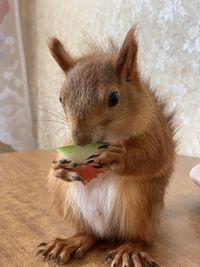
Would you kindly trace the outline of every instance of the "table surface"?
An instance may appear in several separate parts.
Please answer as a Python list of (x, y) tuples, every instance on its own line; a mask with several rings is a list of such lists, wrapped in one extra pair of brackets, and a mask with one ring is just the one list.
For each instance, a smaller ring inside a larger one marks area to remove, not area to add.
[[(34, 151), (30, 152), (19, 152), (0, 154), (0, 228), (1, 241), (0, 242), (0, 266), (40, 267), (51, 266), (39, 259), (35, 260), (36, 247), (39, 242), (49, 240), (56, 236), (63, 237), (71, 236), (74, 232), (72, 228), (64, 223), (51, 206), (48, 196), (46, 185), (46, 178), (51, 162), (54, 157), (54, 153), (50, 151)], [(151, 250), (151, 255), (155, 257), (162, 266), (171, 267), (200, 267), (200, 188), (195, 185), (189, 177), (189, 172), (192, 166), (200, 162), (200, 159), (178, 156), (176, 164), (176, 168), (166, 196), (166, 206), (159, 232)], [(104, 266), (104, 260), (106, 247), (101, 245), (90, 252), (82, 259), (69, 263), (68, 266)]]

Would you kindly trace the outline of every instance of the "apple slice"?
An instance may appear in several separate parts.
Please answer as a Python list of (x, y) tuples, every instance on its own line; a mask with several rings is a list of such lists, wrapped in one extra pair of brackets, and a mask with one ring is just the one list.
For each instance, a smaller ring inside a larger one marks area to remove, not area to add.
[(76, 172), (81, 178), (84, 184), (85, 184), (97, 177), (98, 174), (106, 172), (105, 171), (105, 169), (101, 168), (95, 168), (90, 165), (80, 165), (76, 167), (75, 166)]
[(56, 151), (61, 155), (62, 159), (66, 159), (67, 160), (72, 162), (70, 163), (75, 163), (79, 164), (73, 168), (75, 169), (77, 174), (82, 178), (84, 183), (86, 183), (95, 178), (96, 178), (99, 173), (101, 173), (105, 172), (105, 168), (97, 168), (93, 167), (90, 165), (85, 165), (85, 163), (90, 156), (93, 155), (98, 154), (98, 148), (101, 146), (106, 145), (102, 143), (97, 143), (93, 144), (90, 144), (83, 146), (70, 145), (56, 148)]
[(99, 147), (104, 144), (100, 143), (96, 143), (94, 144), (89, 144), (84, 146), (80, 146), (72, 145), (60, 147), (56, 148), (56, 151), (60, 154), (62, 158), (70, 161), (73, 163), (84, 163), (87, 159), (90, 156), (98, 153), (98, 147)]

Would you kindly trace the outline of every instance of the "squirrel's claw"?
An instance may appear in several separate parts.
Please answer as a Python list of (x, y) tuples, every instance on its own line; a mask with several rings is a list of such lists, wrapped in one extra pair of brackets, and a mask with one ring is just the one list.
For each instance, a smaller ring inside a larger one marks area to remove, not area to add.
[(79, 175), (70, 173), (71, 172), (76, 172), (75, 167), (79, 166), (81, 164), (76, 163), (72, 163), (71, 165), (71, 161), (68, 161), (64, 159), (57, 161), (53, 161), (53, 166), (54, 176), (61, 179), (65, 181), (71, 182), (72, 181), (82, 181), (81, 177)]
[(101, 145), (96, 149), (100, 150), (98, 149), (104, 149), (108, 148), (110, 144), (108, 143), (104, 143), (106, 144)]
[(97, 154), (95, 154), (90, 156), (86, 159), (89, 160), (95, 158), (99, 155)]
[(103, 150), (95, 159), (92, 165), (94, 167), (100, 168), (105, 167), (110, 167), (113, 171), (115, 168), (119, 168), (121, 169), (123, 165), (124, 167), (125, 155), (126, 151), (123, 145), (118, 143), (116, 144), (109, 144), (109, 146), (107, 146), (106, 150)]
[(48, 245), (47, 244), (46, 242), (43, 242), (41, 243), (37, 246), (38, 248), (44, 246)]

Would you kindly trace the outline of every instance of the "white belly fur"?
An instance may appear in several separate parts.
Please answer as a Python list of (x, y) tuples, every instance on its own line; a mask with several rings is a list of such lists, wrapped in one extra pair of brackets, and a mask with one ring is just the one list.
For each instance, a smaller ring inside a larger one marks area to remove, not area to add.
[(96, 234), (101, 237), (105, 237), (109, 230), (110, 225), (109, 224), (109, 219), (113, 210), (113, 206), (115, 202), (119, 188), (120, 182), (121, 177), (117, 176), (116, 174), (110, 173), (104, 173), (106, 174), (101, 174), (95, 179), (91, 181), (85, 186), (79, 182), (71, 183), (69, 189), (67, 193), (66, 200), (68, 203), (70, 202), (75, 215), (76, 215), (78, 219), (80, 214), (83, 218)]

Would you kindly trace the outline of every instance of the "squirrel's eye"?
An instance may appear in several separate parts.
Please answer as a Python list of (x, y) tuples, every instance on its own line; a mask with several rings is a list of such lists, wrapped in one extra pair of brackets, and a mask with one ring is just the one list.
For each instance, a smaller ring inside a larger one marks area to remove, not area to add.
[(60, 95), (59, 99), (60, 103), (62, 103), (62, 99)]
[(111, 92), (108, 98), (108, 107), (112, 107), (116, 105), (119, 101), (119, 93), (116, 91), (112, 91), (114, 92)]

